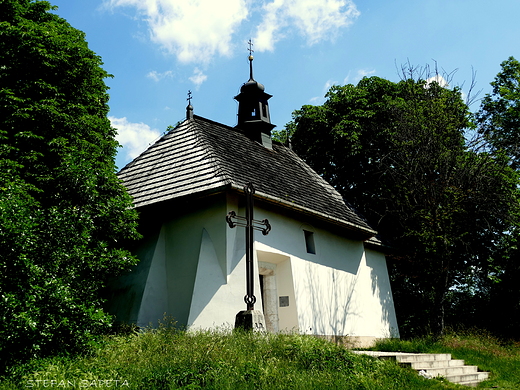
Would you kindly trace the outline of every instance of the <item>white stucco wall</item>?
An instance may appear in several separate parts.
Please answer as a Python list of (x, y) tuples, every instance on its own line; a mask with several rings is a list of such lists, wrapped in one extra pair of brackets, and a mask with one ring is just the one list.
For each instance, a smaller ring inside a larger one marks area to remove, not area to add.
[[(315, 227), (304, 221), (299, 221), (282, 216), (257, 207), (255, 219), (268, 218), (274, 228), (268, 236), (256, 235), (256, 249), (265, 257), (264, 253), (276, 253), (291, 259), (284, 267), (290, 266), (293, 280), (295, 301), (293, 309), (297, 310), (298, 332), (319, 335), (351, 336), (384, 338), (398, 335), (398, 329), (385, 257), (382, 253), (365, 248), (362, 242), (348, 239)], [(314, 232), (315, 254), (307, 253), (303, 229)], [(288, 323), (287, 329), (295, 328), (293, 324)], [(281, 323), (280, 330), (285, 327)]]
[[(262, 265), (262, 272), (276, 277), (269, 280), (269, 310), (278, 312), (278, 323), (276, 327), (281, 331), (294, 331), (319, 335), (338, 336), (383, 337), (396, 336), (398, 331), (385, 258), (381, 253), (365, 249), (362, 242), (351, 240), (313, 226), (304, 218), (297, 220), (268, 210), (257, 202), (255, 206), (255, 219), (269, 218), (273, 230), (266, 237), (255, 231), (255, 294), (257, 298), (256, 309), (262, 310), (262, 295), (258, 274), (258, 261)], [(166, 314), (193, 328), (233, 327), (236, 313), (245, 309), (245, 231), (240, 227), (232, 229), (225, 223), (225, 216), (229, 210), (235, 210), (240, 215), (245, 215), (236, 195), (210, 197), (196, 211), (165, 222), (155, 240), (148, 240), (148, 255), (151, 259), (146, 277), (140, 276), (146, 281), (138, 311), (138, 324), (143, 325), (156, 322)], [(313, 232), (316, 254), (307, 253), (303, 229)], [(273, 290), (278, 296), (273, 299)], [(280, 296), (284, 304), (280, 306)]]

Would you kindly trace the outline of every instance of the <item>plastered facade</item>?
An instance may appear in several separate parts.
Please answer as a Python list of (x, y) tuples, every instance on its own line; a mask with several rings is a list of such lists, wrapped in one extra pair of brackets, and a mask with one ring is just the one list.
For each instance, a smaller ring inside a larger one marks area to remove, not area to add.
[[(345, 336), (369, 340), (377, 338), (398, 337), (398, 329), (386, 263), (384, 255), (372, 249), (366, 249), (362, 241), (344, 237), (320, 227), (316, 227), (304, 216), (296, 218), (272, 211), (264, 203), (256, 202), (254, 219), (268, 218), (273, 230), (266, 236), (255, 231), (255, 294), (257, 298), (256, 309), (264, 311), (267, 329), (272, 332), (289, 331), (330, 337)], [(244, 216), (237, 193), (213, 195), (192, 212), (180, 211), (174, 218), (162, 221), (156, 228), (142, 233), (146, 235), (136, 253), (142, 261), (132, 272), (119, 279), (114, 285), (111, 310), (119, 321), (135, 323), (140, 326), (155, 326), (165, 315), (192, 329), (232, 327), (237, 313), (245, 308), (245, 233), (243, 227), (229, 228), (224, 217), (231, 209)], [(304, 231), (313, 238), (314, 253), (309, 253)]]

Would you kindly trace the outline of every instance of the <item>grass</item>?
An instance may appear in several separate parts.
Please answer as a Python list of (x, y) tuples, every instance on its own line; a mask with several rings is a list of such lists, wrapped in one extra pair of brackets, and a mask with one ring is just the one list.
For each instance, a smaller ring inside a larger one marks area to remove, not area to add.
[(478, 366), (481, 371), (487, 371), (491, 373), (489, 380), (482, 382), (478, 388), (520, 389), (520, 341), (507, 341), (501, 340), (484, 331), (476, 329), (469, 330), (458, 330), (454, 332), (448, 332), (447, 335), (438, 340), (430, 337), (417, 338), (409, 341), (396, 339), (390, 340), (384, 340), (378, 343), (373, 349), (378, 350), (423, 353), (450, 353), (454, 359), (464, 359), (466, 364)]
[[(462, 387), (437, 379), (428, 380), (418, 376), (413, 370), (398, 367), (395, 363), (353, 353), (327, 341), (310, 336), (291, 334), (263, 334), (231, 331), (231, 330), (187, 332), (164, 326), (159, 329), (107, 338), (87, 356), (59, 357), (33, 361), (13, 368), (9, 376), (0, 381), (0, 389), (55, 388), (181, 389), (354, 389), (358, 390), (369, 389), (461, 389)], [(519, 388), (520, 363), (519, 354), (519, 345), (503, 345), (491, 338), (485, 339), (464, 335), (449, 336), (438, 342), (426, 339), (411, 341), (391, 341), (379, 344), (381, 348), (418, 352), (449, 352), (495, 373), (487, 386), (496, 385), (506, 389)]]

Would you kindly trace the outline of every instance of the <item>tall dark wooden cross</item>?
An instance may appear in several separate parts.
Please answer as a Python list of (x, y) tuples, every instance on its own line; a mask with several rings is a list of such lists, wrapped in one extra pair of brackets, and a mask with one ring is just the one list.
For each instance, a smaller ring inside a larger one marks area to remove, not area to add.
[(253, 219), (253, 197), (255, 190), (252, 183), (247, 183), (244, 187), (244, 191), (246, 199), (246, 216), (244, 217), (236, 215), (235, 211), (231, 211), (226, 215), (226, 220), (230, 227), (233, 228), (237, 226), (246, 227), (246, 293), (244, 300), (247, 306), (247, 311), (254, 310), (254, 305), (256, 302), (256, 298), (254, 294), (254, 266), (253, 257), (254, 230), (258, 230), (262, 232), (263, 235), (267, 235), (272, 228), (267, 219), (261, 221)]

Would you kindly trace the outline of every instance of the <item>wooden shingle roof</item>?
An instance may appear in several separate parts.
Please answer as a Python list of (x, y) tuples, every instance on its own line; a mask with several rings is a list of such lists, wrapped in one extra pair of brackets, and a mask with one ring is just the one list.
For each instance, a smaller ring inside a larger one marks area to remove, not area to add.
[(256, 192), (256, 198), (320, 218), (358, 232), (367, 238), (376, 234), (366, 221), (345, 203), (340, 194), (316, 173), (291, 150), (285, 146), (273, 141), (273, 150), (266, 148), (259, 143), (250, 139), (238, 129), (234, 128), (194, 115), (192, 119), (183, 121), (120, 171), (118, 175), (133, 198), (136, 208), (193, 194), (201, 194), (227, 188), (241, 191), (246, 183), (253, 182)]

